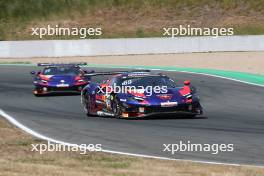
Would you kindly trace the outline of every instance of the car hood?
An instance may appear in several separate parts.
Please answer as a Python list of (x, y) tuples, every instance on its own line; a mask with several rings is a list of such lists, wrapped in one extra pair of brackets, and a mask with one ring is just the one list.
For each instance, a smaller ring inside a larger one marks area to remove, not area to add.
[[(135, 105), (138, 104), (146, 104), (150, 105), (159, 106), (163, 103), (171, 102), (177, 104), (185, 103), (186, 98), (180, 93), (183, 88), (174, 88), (170, 89), (167, 89), (167, 92), (165, 93), (154, 93), (154, 91), (151, 95), (145, 92), (144, 94), (136, 94), (130, 95), (132, 94), (128, 94), (125, 96), (129, 96), (132, 98), (128, 98), (126, 103), (130, 103)], [(132, 97), (137, 97), (136, 100)], [(142, 101), (140, 101), (140, 98), (142, 98)]]
[(73, 75), (54, 75), (50, 77), (49, 82), (51, 84), (74, 84), (75, 80), (75, 77), (77, 76)]

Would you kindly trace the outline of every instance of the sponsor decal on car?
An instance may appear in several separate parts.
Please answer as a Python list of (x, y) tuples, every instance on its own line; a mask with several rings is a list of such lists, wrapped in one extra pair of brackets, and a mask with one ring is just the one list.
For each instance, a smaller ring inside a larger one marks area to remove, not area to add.
[(57, 87), (69, 87), (69, 84), (68, 84), (60, 83), (62, 84), (57, 84)]
[(161, 102), (161, 107), (168, 107), (177, 106), (178, 104), (178, 102), (173, 102), (167, 101), (169, 102)]

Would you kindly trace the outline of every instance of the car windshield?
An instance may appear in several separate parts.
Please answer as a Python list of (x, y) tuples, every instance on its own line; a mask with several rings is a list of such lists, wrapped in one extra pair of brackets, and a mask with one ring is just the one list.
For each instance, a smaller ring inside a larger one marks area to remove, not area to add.
[(122, 79), (117, 82), (117, 85), (122, 86), (132, 86), (139, 87), (144, 86), (142, 87), (153, 86), (159, 86), (157, 87), (166, 86), (168, 88), (175, 88), (176, 86), (175, 82), (169, 78), (165, 76), (145, 76), (141, 77), (131, 77)]
[(81, 72), (80, 71), (78, 67), (47, 67), (49, 68), (45, 68), (43, 71), (43, 75), (77, 75)]

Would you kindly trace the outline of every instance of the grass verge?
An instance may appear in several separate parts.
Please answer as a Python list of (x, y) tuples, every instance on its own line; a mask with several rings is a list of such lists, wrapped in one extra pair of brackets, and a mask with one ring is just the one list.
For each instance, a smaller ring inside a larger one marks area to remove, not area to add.
[(28, 61), (23, 61), (25, 62), (21, 61), (13, 61), (9, 62), (8, 60), (8, 62), (4, 61), (5, 62), (0, 61), (0, 64), (7, 64), (5, 65), (12, 64), (32, 64), (32, 63)]
[[(178, 27), (178, 25), (185, 25), (189, 24), (193, 27), (234, 27), (236, 35), (264, 34), (264, 20), (263, 16), (264, 10), (264, 0), (258, 0), (251, 1), (243, 0), (203, 0), (199, 1), (195, 0), (104, 0), (97, 1), (93, 0), (22, 0), (0, 0), (0, 40), (26, 40), (33, 39), (38, 40), (38, 36), (31, 36), (31, 27), (45, 27), (49, 24), (52, 26), (58, 25), (62, 27), (102, 27), (103, 34), (100, 38), (146, 37), (157, 37), (162, 36), (163, 32), (162, 27)], [(42, 39), (70, 39), (79, 38), (79, 36), (46, 36)]]
[(105, 175), (118, 176), (128, 176), (132, 175), (139, 176), (143, 175), (184, 176), (189, 176), (193, 175), (200, 176), (262, 176), (264, 173), (264, 168), (262, 168), (251, 166), (230, 166), (220, 165), (202, 164), (182, 161), (170, 161), (154, 159), (149, 159), (107, 154), (98, 152), (96, 153), (90, 153), (83, 155), (73, 152), (51, 152), (40, 155), (39, 153), (31, 151), (31, 144), (44, 143), (45, 141), (33, 138), (10, 124), (4, 119), (0, 117), (0, 156), (1, 154), (0, 163), (0, 175), (6, 176), (13, 175), (11, 176), (22, 175), (28, 176), (35, 175), (43, 176), (45, 175), (68, 176), (76, 175), (80, 176), (85, 175), (92, 175), (101, 176)]

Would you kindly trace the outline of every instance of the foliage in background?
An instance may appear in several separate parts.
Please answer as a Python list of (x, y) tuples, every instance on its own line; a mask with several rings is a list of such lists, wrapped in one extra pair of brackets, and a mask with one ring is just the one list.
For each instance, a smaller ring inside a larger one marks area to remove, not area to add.
[[(189, 12), (190, 14), (195, 13), (197, 9), (201, 12), (208, 10), (221, 9), (221, 13), (226, 14), (235, 10), (238, 9), (237, 15), (244, 16), (253, 16), (255, 13), (264, 14), (264, 0), (198, 0), (125, 0), (0, 0), (0, 40), (8, 39), (13, 37), (13, 39), (19, 38), (19, 31), (26, 30), (27, 26), (33, 21), (46, 21), (64, 19), (71, 19), (75, 20), (76, 16), (87, 14), (92, 14), (102, 9), (107, 9), (110, 11), (114, 11), (117, 9), (122, 9), (125, 11), (132, 11), (140, 12), (143, 14), (146, 9), (159, 10), (166, 9), (172, 13), (177, 15), (177, 11), (182, 12)], [(106, 35), (106, 37), (139, 37), (158, 36), (157, 31), (145, 31), (144, 26), (135, 28), (133, 32), (124, 30), (110, 35)], [(264, 24), (256, 26), (249, 24), (238, 26), (236, 30), (238, 34), (264, 34)], [(166, 16), (161, 10), (160, 18)], [(188, 19), (187, 15), (186, 19)]]

